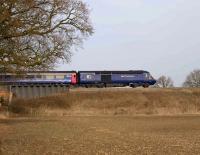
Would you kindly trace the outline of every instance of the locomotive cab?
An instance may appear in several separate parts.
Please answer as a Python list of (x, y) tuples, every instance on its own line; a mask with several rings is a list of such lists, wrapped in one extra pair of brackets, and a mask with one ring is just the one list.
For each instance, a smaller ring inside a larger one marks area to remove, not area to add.
[(145, 73), (146, 77), (145, 76), (146, 80), (146, 82), (147, 80), (149, 85), (153, 85), (157, 82), (156, 81), (150, 73)]
[(155, 80), (150, 73), (144, 73), (146, 80)]

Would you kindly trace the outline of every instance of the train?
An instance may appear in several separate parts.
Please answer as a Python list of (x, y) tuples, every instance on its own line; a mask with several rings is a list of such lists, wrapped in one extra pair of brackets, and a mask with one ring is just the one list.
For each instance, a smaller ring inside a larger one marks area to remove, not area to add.
[(157, 82), (156, 81), (148, 71), (140, 70), (131, 70), (127, 71), (36, 71), (28, 72), (25, 74), (20, 74), (4, 73), (0, 73), (0, 83), (5, 84), (16, 84), (20, 85), (41, 84), (59, 84), (72, 86), (77, 87), (120, 87), (129, 86), (134, 88), (137, 87), (141, 86), (145, 88), (155, 84)]

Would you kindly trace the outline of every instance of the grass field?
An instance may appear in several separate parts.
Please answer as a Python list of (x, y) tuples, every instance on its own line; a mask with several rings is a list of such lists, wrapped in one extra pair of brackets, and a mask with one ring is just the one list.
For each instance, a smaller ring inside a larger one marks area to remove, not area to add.
[(88, 155), (98, 155), (145, 154), (171, 154), (186, 154), (200, 154), (200, 89), (132, 89), (73, 89), (66, 93), (39, 99), (25, 100), (13, 100), (10, 107), (6, 107), (10, 112), (10, 117), (0, 114), (0, 154), (11, 155)]
[(20, 118), (4, 119), (0, 120), (0, 154), (5, 155), (36, 155), (40, 154), (43, 155), (58, 155), (62, 154), (71, 155), (112, 155), (131, 154), (129, 155), (138, 154), (169, 154), (171, 155), (176, 154), (195, 155), (200, 154), (200, 116), (140, 116), (134, 117), (130, 116), (109, 116), (105, 117), (93, 116), (85, 116), (81, 117), (75, 116), (70, 117), (52, 117)]

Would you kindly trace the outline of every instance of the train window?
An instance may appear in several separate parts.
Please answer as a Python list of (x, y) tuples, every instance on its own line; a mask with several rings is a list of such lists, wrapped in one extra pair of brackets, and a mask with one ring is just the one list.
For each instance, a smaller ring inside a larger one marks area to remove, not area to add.
[(64, 79), (69, 78), (69, 76), (68, 75), (64, 75)]
[(11, 79), (13, 77), (10, 75), (5, 75), (5, 79)]
[(42, 76), (40, 75), (36, 75), (36, 78), (42, 78)]
[(154, 79), (150, 74), (149, 75), (149, 79)]
[(154, 78), (149, 74), (151, 73), (146, 73), (146, 78), (150, 79), (150, 80)]
[(42, 79), (46, 79), (46, 75), (44, 75), (43, 74)]
[(144, 73), (146, 79), (151, 79), (151, 75), (148, 73)]
[(29, 79), (33, 79), (34, 77), (34, 75), (26, 75), (25, 78)]
[(0, 79), (5, 79), (5, 75), (0, 75)]
[(146, 78), (148, 78), (148, 74), (146, 73), (144, 73)]

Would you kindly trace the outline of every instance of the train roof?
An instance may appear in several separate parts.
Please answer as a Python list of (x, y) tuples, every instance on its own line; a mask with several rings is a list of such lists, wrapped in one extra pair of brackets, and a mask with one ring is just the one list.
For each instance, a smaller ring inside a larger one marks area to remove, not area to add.
[(140, 70), (130, 70), (126, 71), (80, 71), (77, 73), (88, 73), (103, 74), (112, 74), (110, 73), (115, 74), (137, 74), (150, 73), (148, 71)]
[(72, 73), (77, 71), (29, 71), (26, 73)]
[[(55, 74), (60, 73), (74, 73), (77, 71), (30, 71), (26, 72), (22, 72), (21, 74), (25, 73), (23, 74), (27, 73), (25, 74), (30, 73), (51, 73)], [(0, 73), (0, 75), (12, 75), (16, 73), (14, 73)]]
[[(135, 70), (121, 71), (123, 70), (119, 71), (114, 70), (116, 71), (114, 71), (110, 70), (112, 71), (108, 71), (102, 70), (104, 71), (78, 71), (78, 73), (89, 73), (104, 74), (112, 74), (110, 73), (115, 74), (136, 74), (149, 73), (148, 71), (140, 70)], [(55, 74), (64, 73), (76, 73), (76, 71), (30, 71), (26, 72), (23, 73), (51, 73)], [(0, 73), (0, 75), (12, 75), (15, 73)]]

